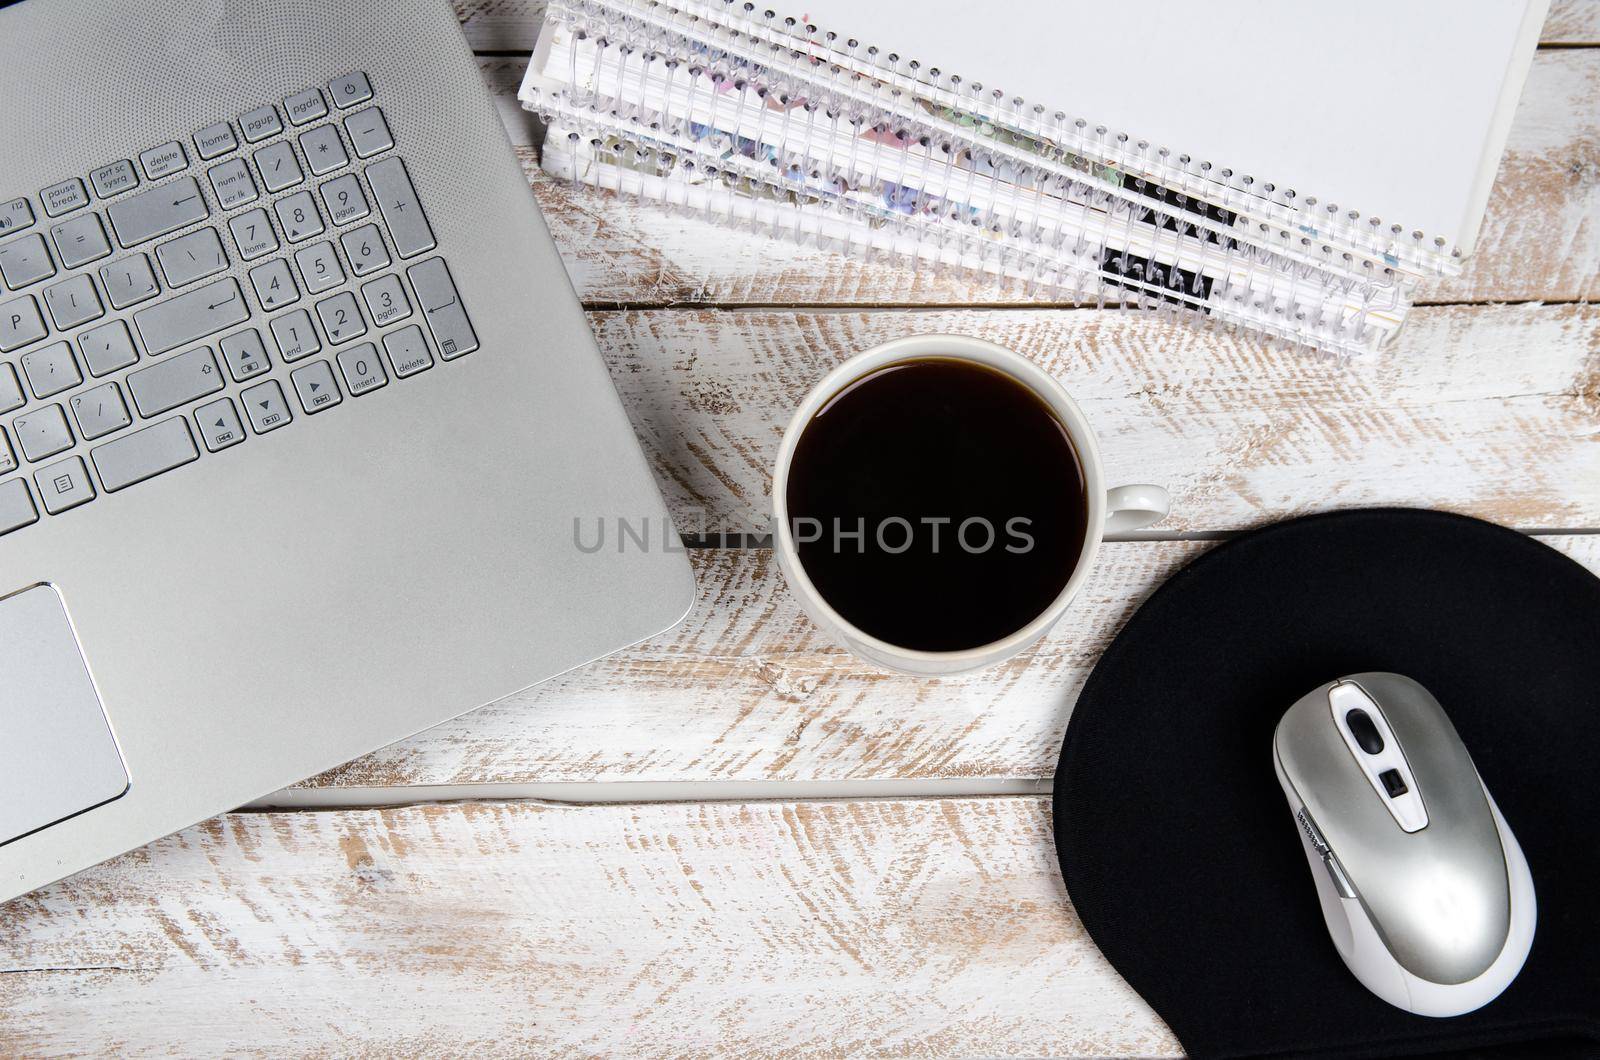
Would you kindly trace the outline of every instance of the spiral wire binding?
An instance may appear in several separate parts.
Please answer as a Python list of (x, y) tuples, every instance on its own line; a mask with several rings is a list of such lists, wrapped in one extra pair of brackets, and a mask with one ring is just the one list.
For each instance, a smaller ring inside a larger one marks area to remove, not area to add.
[(1006, 103), (1005, 113), (983, 115), (936, 96), (962, 92), (960, 79), (877, 53), (817, 32), (725, 0), (687, 0), (672, 6), (652, 0), (552, 0), (522, 96), (549, 124), (543, 165), (550, 171), (803, 243), (814, 241), (868, 257), (883, 255), (1023, 284), (1083, 303), (1127, 302), (1254, 331), (1341, 358), (1383, 346), (1400, 327), (1411, 287), (1442, 267), (1413, 247), (1320, 241), (1288, 224), (1294, 211), (1246, 176), (1235, 185), (1207, 176), (1211, 169), (1095, 128), (1093, 144), (1070, 142), (1065, 118), (967, 86), (974, 102)]
[(973, 121), (1037, 138), (1077, 157), (1099, 158), (1128, 179), (1142, 178), (1199, 201), (1211, 200), (1219, 209), (1241, 214), (1281, 238), (1303, 238), (1309, 243), (1321, 242), (1429, 277), (1459, 273), (1461, 253), (1439, 236), (1430, 241), (1420, 229), (1406, 235), (1400, 225), (1383, 226), (1381, 220), (1286, 189), (1149, 144), (1082, 119), (1055, 112), (962, 78), (839, 36), (736, 0), (683, 0), (675, 6), (653, 0), (583, 0), (572, 5), (600, 17), (618, 16), (614, 24), (638, 40), (648, 40), (651, 30), (670, 25), (701, 25), (706, 33), (787, 49), (796, 58), (819, 64), (840, 62), (885, 84), (895, 98), (926, 98), (969, 116)]

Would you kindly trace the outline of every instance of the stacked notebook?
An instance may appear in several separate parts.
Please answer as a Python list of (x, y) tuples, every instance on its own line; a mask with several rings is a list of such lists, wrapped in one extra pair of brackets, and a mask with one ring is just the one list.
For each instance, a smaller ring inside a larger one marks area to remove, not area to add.
[[(730, 0), (553, 0), (519, 97), (548, 124), (541, 164), (551, 173), (788, 239), (992, 277), (1078, 304), (1130, 303), (1267, 336), (1343, 358), (1384, 348), (1399, 330), (1420, 281), (1457, 272), (1475, 237), (1548, 0), (1486, 0), (1467, 21), (1445, 0), (1399, 5), (1353, 0), (1335, 16), (1308, 0), (1219, 0), (1200, 19), (1102, 3), (997, 0), (981, 11), (954, 0), (860, 4), (818, 0), (784, 13)], [(1323, 177), (1351, 198), (1318, 196)]]

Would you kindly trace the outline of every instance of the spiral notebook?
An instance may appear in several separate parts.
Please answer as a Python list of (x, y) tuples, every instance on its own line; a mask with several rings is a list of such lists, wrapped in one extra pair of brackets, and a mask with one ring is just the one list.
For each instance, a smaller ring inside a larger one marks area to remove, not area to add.
[(1012, 280), (1071, 300), (1139, 304), (1345, 356), (1384, 347), (1402, 325), (1411, 291), (1422, 278), (1455, 272), (1472, 244), (1548, 0), (1486, 0), (1465, 20), (1444, 0), (1380, 7), (1372, 0), (1343, 4), (1336, 15), (1301, 0), (1218, 0), (1200, 20), (1171, 8), (1036, 2), (989, 5), (982, 20), (951, 0), (858, 4), (821, 0), (788, 14), (724, 0), (552, 0), (520, 97), (549, 124), (541, 163), (552, 173), (786, 238)]

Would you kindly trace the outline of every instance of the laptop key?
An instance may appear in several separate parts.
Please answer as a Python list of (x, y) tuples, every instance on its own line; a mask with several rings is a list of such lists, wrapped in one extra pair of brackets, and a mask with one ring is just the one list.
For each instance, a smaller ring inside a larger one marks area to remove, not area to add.
[(29, 345), (45, 337), (48, 331), (33, 296), (25, 296), (0, 305), (0, 353), (9, 352)]
[(265, 210), (257, 208), (229, 220), (229, 227), (242, 258), (247, 261), (279, 249), (279, 243), (272, 225)]
[(44, 337), (48, 332), (33, 296), (26, 295), (0, 305), (0, 353), (12, 351)]
[(224, 388), (224, 380), (209, 348), (203, 346), (131, 373), (126, 379), (140, 414), (146, 417), (154, 416)]
[(382, 359), (372, 343), (364, 343), (339, 352), (337, 360), (347, 388), (354, 397), (383, 387), (388, 382)]
[(91, 183), (97, 196), (104, 199), (132, 190), (138, 183), (138, 177), (131, 160), (124, 159), (91, 171), (90, 176)]
[(442, 358), (447, 361), (477, 350), (478, 341), (463, 308), (444, 259), (435, 257), (412, 267), (407, 271)]
[(383, 341), (397, 376), (403, 379), (433, 367), (433, 359), (422, 331), (417, 325), (411, 325), (384, 336)]
[(341, 403), (342, 397), (329, 364), (326, 360), (318, 360), (292, 373), (292, 381), (304, 410), (309, 414), (314, 414)]
[(318, 127), (299, 136), (300, 145), (313, 175), (321, 176), (347, 165), (349, 160), (335, 125), (330, 124)]
[(305, 282), (307, 293), (316, 294), (343, 284), (346, 278), (332, 244), (328, 242), (321, 242), (295, 252), (295, 258)]
[(300, 296), (287, 261), (280, 258), (275, 258), (251, 270), (250, 277), (252, 285), (263, 309), (269, 312), (297, 301)]
[(358, 277), (364, 276), (388, 266), (391, 261), (377, 225), (369, 224), (342, 235), (340, 240), (349, 260), (353, 274)]
[(306, 310), (300, 309), (273, 320), (270, 326), (284, 362), (292, 362), (319, 352), (321, 348), (320, 340)]
[(195, 410), (195, 419), (208, 452), (217, 452), (244, 440), (244, 431), (235, 406), (229, 398), (223, 398)]
[(234, 380), (241, 383), (269, 370), (270, 364), (263, 341), (258, 331), (252, 328), (229, 336), (220, 341), (219, 348), (225, 363)]
[(434, 248), (436, 243), (404, 164), (400, 158), (390, 157), (368, 166), (366, 172), (370, 186), (399, 255), (402, 259), (412, 257)]
[(318, 303), (316, 309), (330, 344), (337, 345), (365, 334), (367, 329), (353, 293), (346, 291)]
[(329, 95), (337, 108), (344, 109), (372, 99), (371, 87), (365, 72), (356, 71), (333, 80), (328, 85)]
[(0, 428), (0, 476), (15, 470), (19, 465), (17, 458), (12, 450), (4, 428)]
[(41, 469), (35, 473), (34, 477), (42, 501), (48, 514), (56, 515), (94, 499), (96, 494), (81, 457), (73, 456)]
[(19, 361), (36, 397), (42, 399), (51, 397), (81, 383), (82, 378), (67, 342), (56, 342), (24, 354)]
[(284, 110), (293, 125), (303, 125), (327, 115), (327, 108), (319, 89), (311, 88), (287, 98), (284, 102)]
[(107, 213), (120, 245), (128, 248), (171, 233), (206, 218), (209, 212), (194, 176), (186, 176), (169, 184), (161, 185), (113, 203)]
[(186, 419), (180, 415), (92, 449), (90, 454), (106, 492), (114, 492), (156, 476), (197, 459), (199, 455)]
[(63, 267), (71, 269), (109, 255), (112, 249), (96, 214), (88, 213), (58, 224), (52, 227), (51, 234)]
[(0, 237), (26, 228), (35, 223), (35, 217), (29, 200), (25, 197), (20, 197), (0, 203)]
[(320, 190), (325, 205), (334, 224), (340, 226), (365, 217), (371, 212), (357, 178), (354, 174), (346, 174), (323, 185)]
[(256, 434), (264, 434), (287, 424), (293, 420), (277, 380), (269, 380), (241, 393), (240, 398)]
[(81, 436), (85, 441), (91, 441), (115, 432), (131, 424), (132, 420), (117, 384), (106, 383), (73, 396), (69, 402)]
[(193, 138), (201, 160), (208, 160), (218, 157), (236, 149), (238, 145), (231, 126), (226, 122), (220, 122), (205, 128), (194, 134)]
[(78, 340), (80, 350), (90, 374), (97, 377), (106, 375), (136, 363), (138, 354), (124, 321), (114, 320), (81, 333)]
[(179, 171), (187, 166), (188, 162), (183, 146), (175, 140), (156, 147), (150, 148), (140, 153), (139, 159), (148, 179), (155, 180)]
[(34, 410), (13, 420), (13, 432), (25, 458), (31, 462), (39, 461), (71, 448), (75, 442), (60, 405), (52, 404)]
[(99, 267), (99, 274), (112, 308), (119, 310), (149, 299), (159, 293), (159, 286), (147, 257), (142, 253), (136, 253)]
[(355, 113), (344, 120), (344, 126), (358, 157), (367, 158), (394, 147), (394, 142), (380, 108), (373, 107)]
[(58, 330), (66, 330), (105, 315), (90, 274), (79, 274), (45, 289), (43, 296)]
[(69, 179), (44, 189), (41, 193), (41, 198), (46, 214), (54, 217), (88, 205), (89, 198), (82, 181), (76, 178)]
[(208, 170), (208, 177), (221, 209), (228, 210), (252, 201), (259, 196), (248, 167), (242, 158), (232, 158)]
[(274, 193), (302, 182), (304, 176), (291, 145), (285, 141), (270, 145), (255, 152), (254, 159), (264, 185), (269, 193)]
[(8, 364), (0, 363), (0, 413), (9, 412), (21, 407), (27, 400), (23, 392), (19, 381), (12, 367)]
[(150, 307), (135, 314), (134, 322), (148, 352), (157, 355), (201, 339), (247, 319), (250, 312), (236, 280), (229, 277), (190, 291), (170, 300)]
[(0, 482), (0, 536), (36, 522), (39, 517), (24, 479), (10, 479)]
[(291, 243), (303, 241), (324, 231), (323, 223), (310, 191), (302, 191), (277, 201), (274, 205), (274, 209), (287, 241)]
[(400, 277), (395, 274), (389, 274), (364, 284), (362, 294), (375, 327), (382, 328), (410, 316), (412, 310)]
[(244, 114), (238, 121), (246, 142), (256, 143), (282, 132), (282, 125), (275, 107), (270, 104)]
[(54, 275), (56, 271), (41, 234), (35, 233), (0, 247), (0, 276), (7, 287), (16, 290)]
[(215, 228), (205, 228), (159, 245), (155, 252), (169, 287), (177, 288), (225, 270), (229, 264)]

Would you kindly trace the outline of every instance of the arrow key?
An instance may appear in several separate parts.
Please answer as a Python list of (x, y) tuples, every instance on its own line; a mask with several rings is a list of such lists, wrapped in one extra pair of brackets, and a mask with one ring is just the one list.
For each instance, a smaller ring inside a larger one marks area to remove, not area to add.
[(223, 398), (199, 408), (195, 413), (195, 421), (208, 452), (216, 452), (245, 440), (245, 434), (235, 406), (229, 398)]
[(243, 392), (240, 397), (255, 433), (264, 434), (287, 424), (292, 420), (280, 386), (275, 380), (269, 380)]
[(224, 360), (235, 381), (241, 383), (268, 370), (270, 363), (260, 333), (253, 328), (223, 338), (219, 345)]
[(326, 360), (318, 360), (292, 373), (292, 380), (302, 406), (307, 414), (315, 414), (342, 402), (342, 396), (335, 381), (332, 369)]

